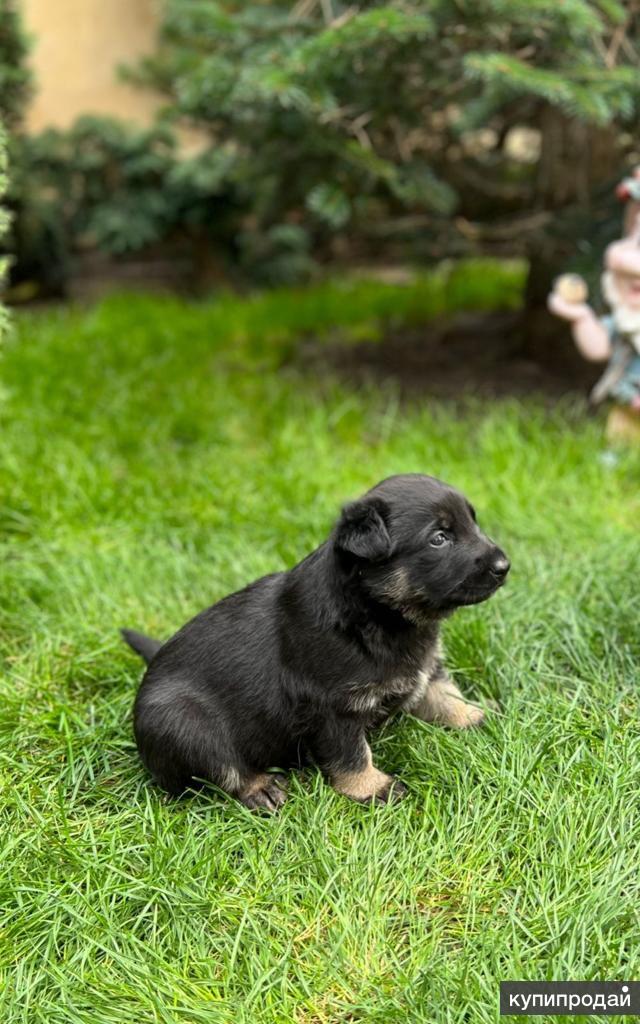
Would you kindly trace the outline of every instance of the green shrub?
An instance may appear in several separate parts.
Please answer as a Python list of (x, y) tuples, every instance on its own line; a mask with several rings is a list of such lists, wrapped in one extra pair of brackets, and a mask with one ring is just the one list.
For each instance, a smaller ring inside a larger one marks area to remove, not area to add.
[[(497, 216), (501, 218), (500, 235), (515, 251), (542, 233), (531, 211), (586, 203), (595, 189), (620, 173), (620, 162), (634, 143), (621, 129), (636, 125), (640, 96), (636, 57), (640, 16), (618, 2), (530, 0), (468, 0), (371, 2), (355, 5), (332, 0), (300, 3), (166, 0), (157, 51), (130, 76), (166, 94), (169, 113), (202, 128), (215, 147), (229, 147), (236, 157), (229, 165), (230, 181), (248, 188), (252, 196), (252, 246), (259, 252), (261, 242), (293, 224), (311, 254), (333, 255), (332, 239), (368, 241), (369, 251), (378, 251), (396, 238), (416, 240), (424, 255), (447, 255), (464, 241), (455, 224), (476, 221), (480, 247), (492, 239)], [(538, 128), (542, 137), (540, 158), (517, 162), (507, 141), (512, 128)], [(543, 225), (544, 241), (553, 240), (551, 219)], [(479, 129), (487, 136), (473, 143)]]
[(19, 8), (15, 0), (0, 0), (0, 117), (8, 129), (13, 129), (20, 123), (25, 107), (31, 96), (33, 87), (32, 75), (26, 63), (29, 45), (23, 26)]
[[(9, 224), (9, 218), (8, 213), (4, 205), (0, 205), (0, 297), (2, 294), (8, 267), (8, 258), (3, 252), (5, 238)], [(0, 122), (0, 203), (2, 203), (8, 185), (7, 166), (7, 154), (6, 135)], [(5, 307), (0, 300), (0, 342), (7, 328), (7, 313)]]
[[(8, 189), (8, 163), (12, 164), (12, 178), (15, 173), (15, 159), (19, 145), (17, 135), (25, 108), (32, 94), (33, 86), (32, 74), (26, 62), (29, 44), (23, 25), (20, 9), (16, 0), (0, 0), (0, 297), (3, 293), (10, 262), (6, 249), (13, 250), (12, 239), (8, 237), (11, 220), (10, 213), (15, 213)], [(0, 339), (5, 331), (8, 323), (6, 310), (0, 300)]]
[[(633, 131), (640, 105), (640, 77), (634, 64), (640, 16), (616, 1), (460, 0), (349, 4), (303, 0), (299, 3), (165, 0), (156, 53), (126, 73), (131, 80), (164, 93), (167, 103), (162, 124), (144, 131), (104, 118), (83, 118), (67, 132), (50, 132), (18, 142), (14, 185), (16, 278), (45, 279), (52, 290), (62, 290), (72, 255), (92, 247), (119, 256), (160, 243), (187, 244), (201, 266), (208, 262), (267, 284), (304, 279), (323, 263), (359, 258), (426, 262), (468, 254), (529, 255), (542, 280), (528, 294), (543, 297), (554, 259), (566, 260), (595, 219), (590, 202), (609, 193), (634, 145)], [(196, 157), (182, 158), (168, 124), (185, 122), (200, 129), (204, 147)], [(515, 157), (509, 143), (512, 131), (524, 126), (539, 131), (540, 156)], [(26, 84), (19, 76), (13, 94), (24, 97)], [(13, 49), (23, 56), (24, 45), (18, 36)]]
[(44, 281), (49, 291), (63, 290), (73, 255), (95, 249), (118, 257), (167, 241), (197, 244), (203, 235), (212, 240), (228, 259), (234, 236), (229, 226), (235, 199), (225, 180), (226, 159), (222, 157), (179, 159), (175, 137), (169, 128), (160, 124), (144, 130), (112, 118), (87, 116), (79, 118), (69, 130), (49, 129), (33, 137), (24, 136), (16, 142), (16, 170), (12, 198), (16, 211), (15, 238), (18, 278)]

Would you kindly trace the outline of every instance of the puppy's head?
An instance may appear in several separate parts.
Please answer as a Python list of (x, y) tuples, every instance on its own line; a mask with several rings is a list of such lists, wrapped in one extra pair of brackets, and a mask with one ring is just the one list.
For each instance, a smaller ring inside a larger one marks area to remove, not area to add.
[(355, 579), (366, 595), (415, 619), (445, 614), (461, 606), (477, 603), (490, 597), (505, 581), (510, 565), (506, 555), (478, 528), (473, 508), (461, 493), (432, 477), (412, 474), (392, 477), (379, 484), (360, 499), (345, 507), (333, 535), (335, 551), (343, 569)]

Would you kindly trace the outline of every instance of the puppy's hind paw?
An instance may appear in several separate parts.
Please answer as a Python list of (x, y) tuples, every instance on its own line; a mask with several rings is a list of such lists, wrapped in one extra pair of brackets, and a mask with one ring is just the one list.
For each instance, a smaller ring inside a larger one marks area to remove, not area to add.
[(240, 801), (251, 810), (264, 813), (276, 813), (281, 807), (287, 798), (286, 788), (287, 780), (285, 776), (279, 773), (261, 773), (250, 780), (239, 795)]
[(376, 803), (381, 804), (392, 803), (396, 803), (403, 799), (408, 794), (408, 787), (395, 776), (390, 776), (388, 784), (376, 793), (374, 798)]

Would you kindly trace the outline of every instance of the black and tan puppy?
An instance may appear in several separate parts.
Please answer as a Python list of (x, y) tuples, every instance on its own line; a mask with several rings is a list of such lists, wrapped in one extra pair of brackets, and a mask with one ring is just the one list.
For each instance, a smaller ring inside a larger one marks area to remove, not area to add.
[(283, 778), (266, 770), (313, 761), (338, 791), (357, 801), (384, 800), (404, 794), (404, 785), (373, 766), (366, 731), (400, 708), (426, 721), (462, 728), (480, 724), (483, 713), (466, 702), (442, 665), (438, 637), (440, 621), (458, 607), (486, 600), (504, 581), (510, 566), (505, 555), (477, 526), (473, 509), (461, 493), (433, 478), (417, 474), (390, 477), (344, 509), (329, 539), (291, 570), (264, 577), (199, 614), (163, 645), (129, 630), (122, 631), (126, 641), (150, 663), (135, 702), (135, 734), (141, 758), (159, 784), (176, 795), (199, 780), (208, 779), (252, 808), (276, 809), (285, 801)]

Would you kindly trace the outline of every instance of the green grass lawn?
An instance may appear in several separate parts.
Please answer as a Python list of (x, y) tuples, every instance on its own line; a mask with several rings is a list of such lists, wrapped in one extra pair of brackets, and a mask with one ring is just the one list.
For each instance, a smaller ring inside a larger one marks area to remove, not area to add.
[[(292, 358), (298, 338), (342, 326), (346, 339), (379, 336), (386, 323), (415, 325), (448, 308), (517, 303), (518, 273), (490, 274), (474, 267), (402, 288), (363, 283), (192, 305), (170, 299), (117, 297), (87, 311), (54, 310), (21, 316), (3, 357), (0, 442), (2, 854), (0, 860), (0, 1021), (50, 1024), (294, 1024), (496, 1021), (499, 979), (640, 978), (639, 864), (640, 712), (639, 692), (640, 454), (624, 454), (613, 468), (602, 463), (602, 420), (586, 418), (579, 400), (551, 410), (540, 401), (466, 404), (464, 411), (430, 401), (403, 408), (391, 388), (354, 392), (335, 380), (306, 377)], [(294, 778), (285, 809), (276, 818), (260, 818), (214, 792), (171, 803), (150, 783), (137, 759), (129, 717), (142, 666), (118, 639), (121, 624), (166, 637), (199, 609), (262, 574), (291, 566), (324, 539), (341, 504), (389, 473), (433, 472), (468, 492), (483, 525), (507, 550), (514, 565), (508, 586), (486, 605), (462, 611), (445, 626), (450, 668), (473, 700), (499, 703), (483, 730), (461, 735), (405, 718), (392, 721), (371, 743), (379, 767), (399, 774), (411, 791), (400, 806), (362, 808), (337, 795), (313, 771)]]

